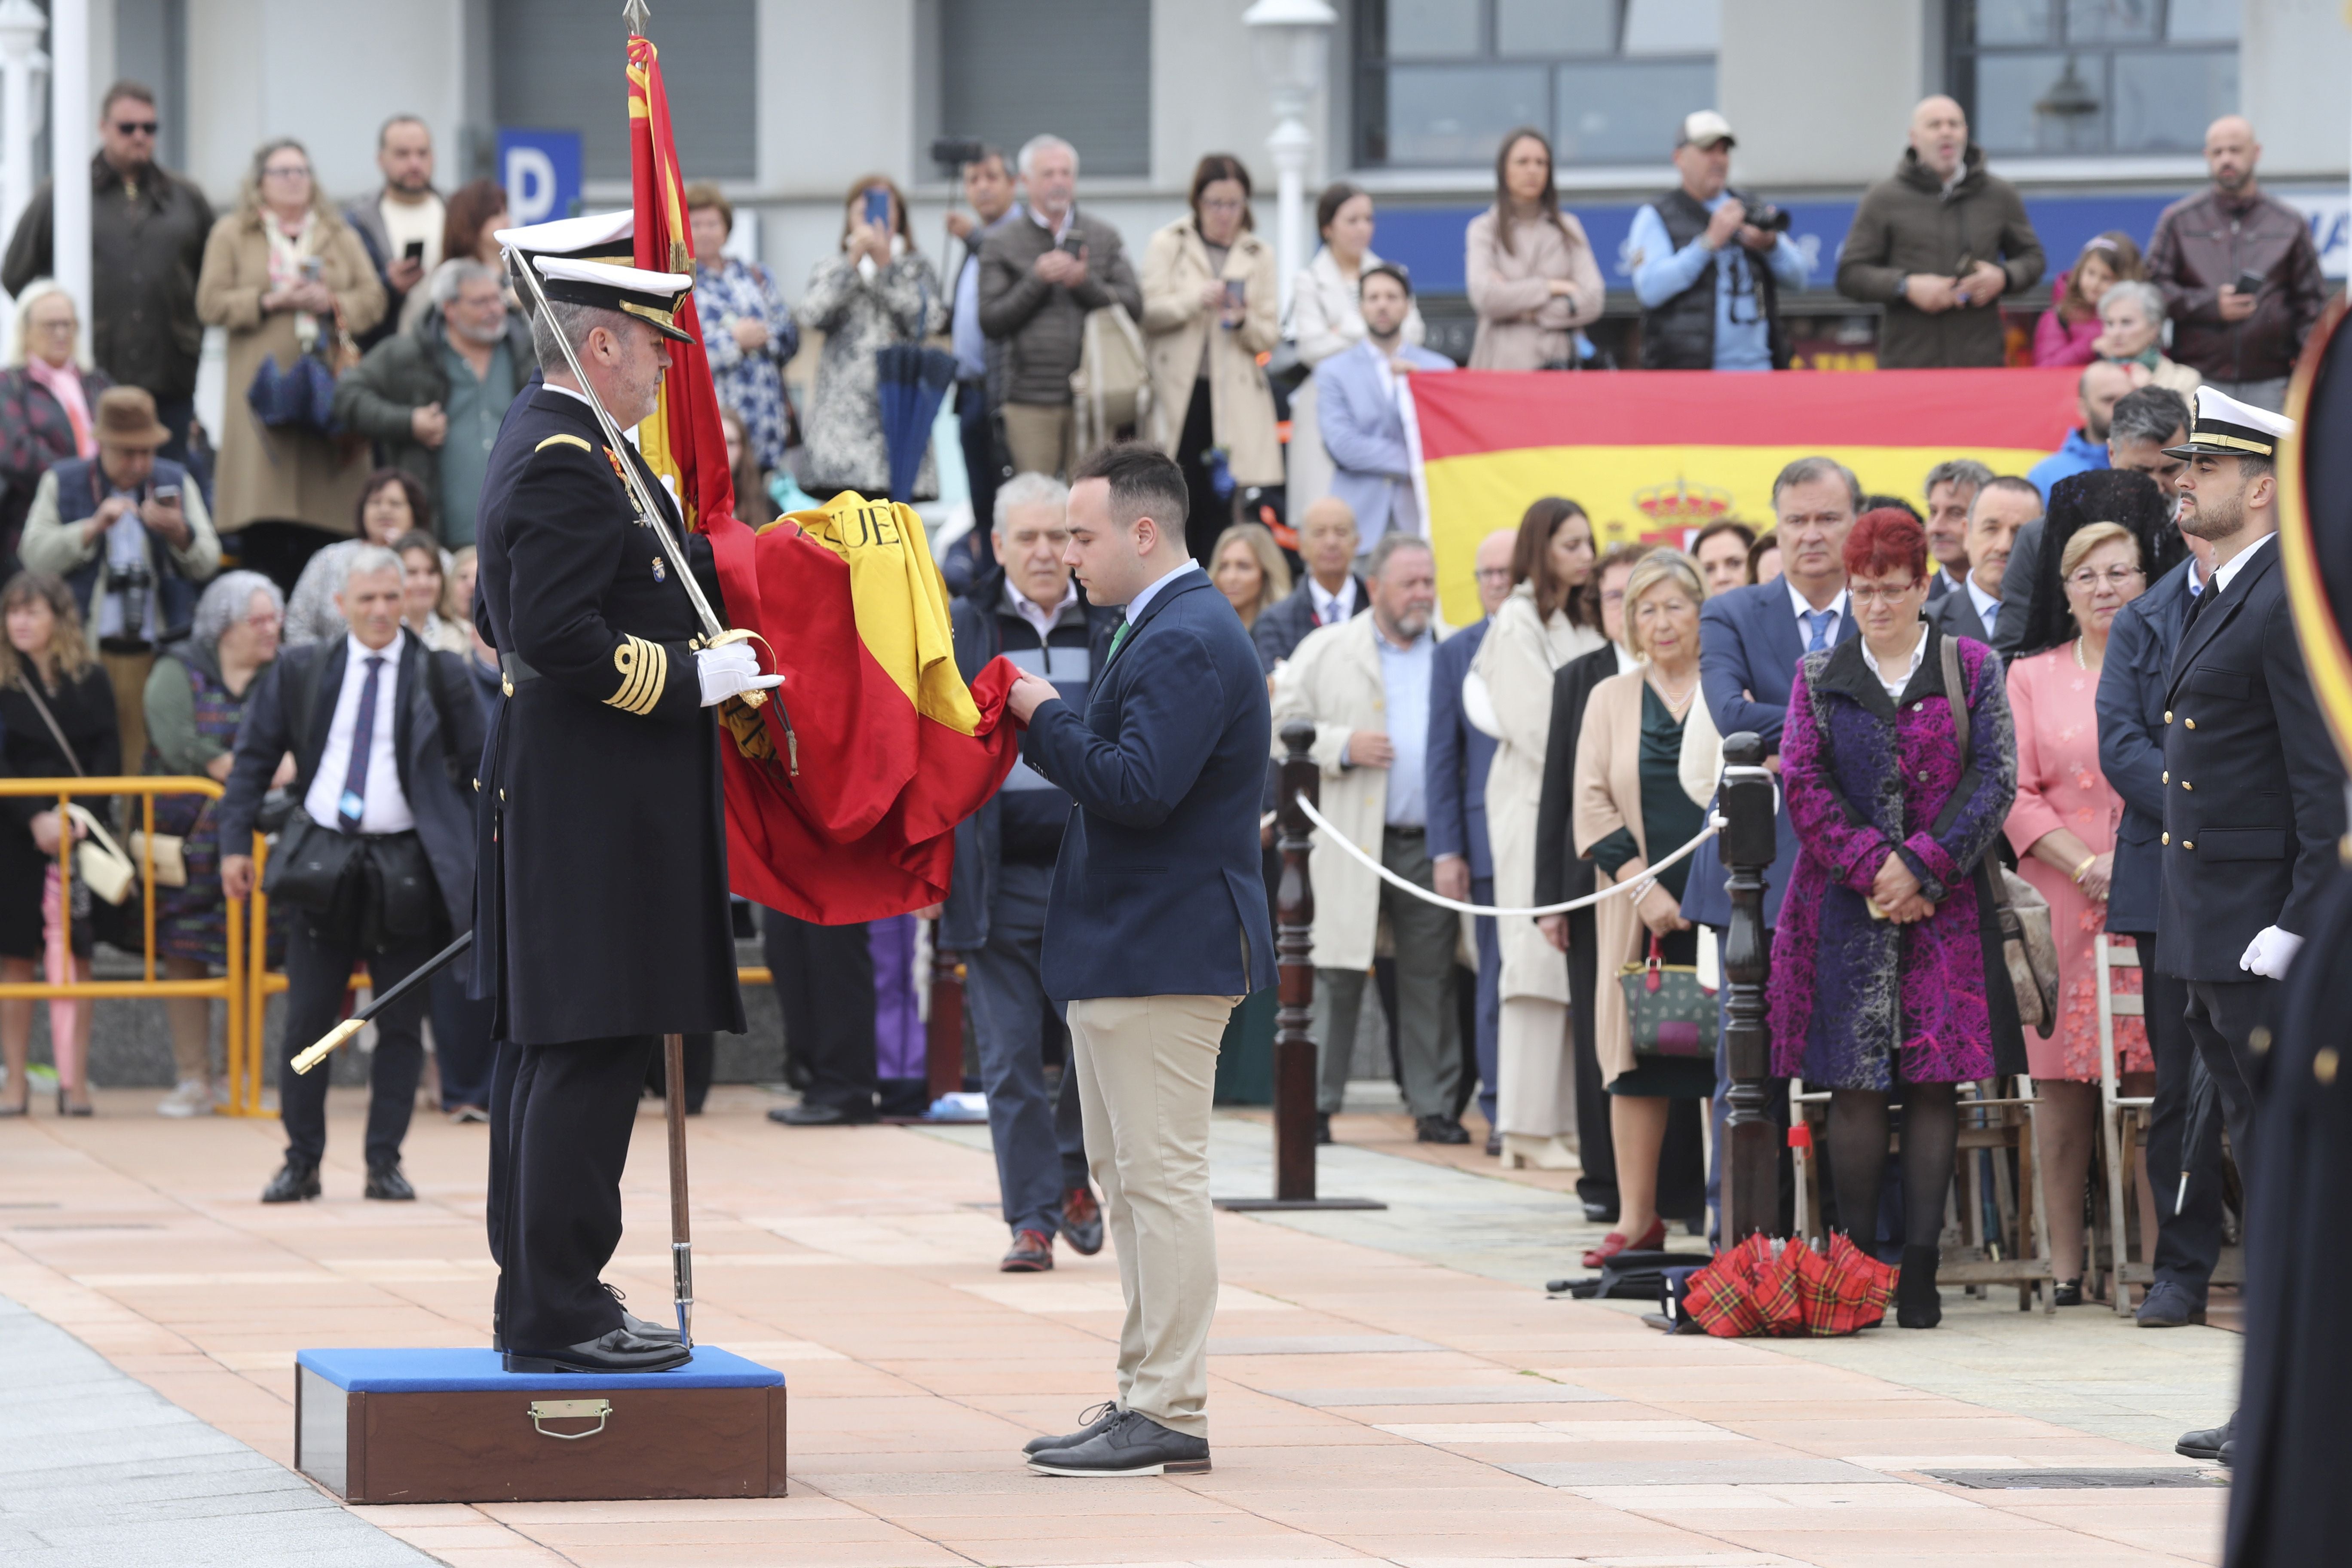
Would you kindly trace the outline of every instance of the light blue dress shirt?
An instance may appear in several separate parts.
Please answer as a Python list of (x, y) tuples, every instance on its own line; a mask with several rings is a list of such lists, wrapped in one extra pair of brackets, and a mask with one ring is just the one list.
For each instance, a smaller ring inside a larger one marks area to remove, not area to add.
[(1389, 769), (1384, 822), (1391, 827), (1425, 827), (1426, 824), (1425, 775), (1430, 690), (1436, 638), (1426, 631), (1407, 647), (1399, 648), (1375, 628), (1373, 638), (1380, 656), (1386, 709), (1387, 731), (1394, 756)]
[[(1748, 275), (1756, 256), (1735, 240), (1716, 252), (1708, 250), (1698, 237), (1677, 251), (1654, 205), (1643, 206), (1634, 216), (1628, 243), (1632, 252), (1643, 258), (1632, 274), (1635, 294), (1643, 307), (1654, 310), (1694, 285), (1711, 259), (1717, 261), (1714, 368), (1719, 370), (1770, 370), (1769, 331), (1753, 279)], [(1772, 276), (1783, 289), (1802, 289), (1810, 278), (1810, 263), (1786, 233), (1781, 233), (1768, 255)], [(1711, 215), (1728, 196), (1720, 195), (1703, 205)]]

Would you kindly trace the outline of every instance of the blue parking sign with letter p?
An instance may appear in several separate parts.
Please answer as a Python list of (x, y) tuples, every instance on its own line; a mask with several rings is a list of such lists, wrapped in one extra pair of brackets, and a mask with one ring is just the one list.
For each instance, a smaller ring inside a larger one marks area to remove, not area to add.
[(501, 126), (497, 136), (497, 175), (507, 195), (510, 223), (517, 226), (575, 216), (580, 208), (582, 194), (582, 148), (580, 133), (575, 131)]

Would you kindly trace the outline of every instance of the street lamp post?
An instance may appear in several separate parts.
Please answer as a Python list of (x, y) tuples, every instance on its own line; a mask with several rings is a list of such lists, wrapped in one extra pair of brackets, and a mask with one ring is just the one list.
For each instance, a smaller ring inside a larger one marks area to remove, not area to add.
[(1308, 241), (1305, 227), (1304, 181), (1316, 142), (1306, 120), (1326, 77), (1328, 33), (1338, 18), (1325, 0), (1255, 0), (1242, 18), (1252, 30), (1257, 68), (1268, 89), (1277, 125), (1266, 141), (1278, 177), (1276, 247), (1281, 309), (1286, 317), (1294, 277), (1304, 262)]
[(91, 177), (90, 167), (94, 117), (90, 113), (90, 23), (89, 0), (51, 0), (51, 36), (52, 70), (49, 133), (53, 190), (53, 276), (74, 300), (86, 332), (92, 319)]

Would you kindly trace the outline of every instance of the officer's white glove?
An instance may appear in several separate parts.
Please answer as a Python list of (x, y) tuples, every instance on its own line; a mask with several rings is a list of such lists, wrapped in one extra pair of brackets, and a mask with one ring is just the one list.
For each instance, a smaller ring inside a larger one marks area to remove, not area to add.
[(747, 644), (738, 643), (697, 651), (696, 658), (702, 706), (709, 707), (750, 689), (773, 688), (783, 682), (782, 675), (761, 675), (754, 649)]
[(2255, 936), (2241, 959), (2241, 968), (2263, 977), (2283, 981), (2305, 941), (2303, 937), (2273, 925), (2265, 928)]

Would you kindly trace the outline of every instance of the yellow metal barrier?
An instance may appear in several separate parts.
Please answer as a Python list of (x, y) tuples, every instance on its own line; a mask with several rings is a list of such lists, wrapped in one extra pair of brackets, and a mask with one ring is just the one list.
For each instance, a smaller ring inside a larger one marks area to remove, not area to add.
[[(0, 982), (0, 999), (68, 999), (196, 997), (223, 1000), (226, 1008), (226, 1063), (231, 1101), (221, 1111), (236, 1116), (262, 1116), (258, 1016), (248, 1005), (247, 932), (264, 932), (266, 914), (257, 895), (249, 928), (247, 910), (235, 900), (225, 900), (226, 973), (218, 979), (174, 980), (157, 978), (155, 952), (154, 802), (157, 795), (196, 795), (217, 801), (225, 793), (223, 784), (206, 776), (137, 776), (38, 779), (0, 778), (0, 798), (56, 798), (61, 823), (58, 852), (63, 944), (70, 961), (74, 836), (67, 828), (68, 809), (75, 797), (137, 796), (141, 803), (140, 887), (143, 921), (142, 978), (136, 980)], [(266, 937), (252, 945), (266, 955)]]

